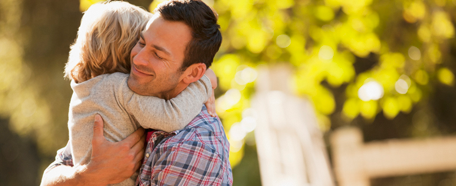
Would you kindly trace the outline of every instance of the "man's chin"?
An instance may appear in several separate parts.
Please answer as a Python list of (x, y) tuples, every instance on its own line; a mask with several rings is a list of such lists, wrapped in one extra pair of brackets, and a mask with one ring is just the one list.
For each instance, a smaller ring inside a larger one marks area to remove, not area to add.
[(128, 78), (127, 84), (130, 90), (137, 94), (144, 96), (154, 96), (159, 97), (153, 92), (152, 92), (147, 88), (149, 84), (145, 83), (141, 83), (138, 79), (133, 76), (130, 75), (129, 80)]
[(128, 83), (133, 83), (137, 85), (144, 84), (147, 82), (150, 82), (153, 77), (152, 75), (147, 75), (139, 73), (136, 73), (132, 71), (133, 72), (131, 72), (129, 77), (130, 77), (128, 81), (130, 82)]

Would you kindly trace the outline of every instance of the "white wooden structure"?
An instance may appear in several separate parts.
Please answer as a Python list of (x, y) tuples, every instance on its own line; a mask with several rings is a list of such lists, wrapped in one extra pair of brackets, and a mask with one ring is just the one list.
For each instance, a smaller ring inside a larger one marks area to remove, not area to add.
[(331, 142), (333, 150), (334, 169), (339, 186), (369, 186), (371, 178), (395, 176), (456, 170), (456, 137), (445, 137), (422, 140), (393, 140), (378, 142), (371, 142), (364, 144), (362, 134), (360, 130), (355, 128), (344, 128), (334, 132), (331, 137)]
[(306, 100), (292, 95), (290, 86), (291, 80), (291, 70), (286, 66), (267, 67), (260, 68), (258, 79), (256, 85), (256, 93), (252, 101), (252, 107), (258, 112), (257, 125), (255, 130), (255, 134), (260, 166), (262, 185), (267, 186), (333, 186), (334, 183), (321, 131), (318, 127), (312, 105)]

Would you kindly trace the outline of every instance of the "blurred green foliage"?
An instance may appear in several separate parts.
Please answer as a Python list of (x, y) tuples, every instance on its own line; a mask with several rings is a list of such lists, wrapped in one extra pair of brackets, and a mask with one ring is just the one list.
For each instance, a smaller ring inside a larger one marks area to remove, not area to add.
[[(71, 93), (67, 83), (62, 78), (62, 68), (68, 56), (68, 45), (74, 38), (78, 23), (67, 20), (80, 19), (80, 12), (71, 10), (72, 3), (77, 6), (77, 2), (64, 2), (17, 0), (1, 0), (0, 6), (0, 113), (2, 129), (0, 135), (5, 137), (0, 140), (0, 147), (1, 151), (0, 162), (4, 168), (0, 173), (7, 179), (0, 179), (0, 185), (36, 185), (40, 179), (42, 170), (49, 164), (49, 160), (55, 155), (55, 150), (65, 145), (68, 135), (66, 126), (68, 101)], [(65, 9), (52, 8), (54, 7), (63, 6)], [(65, 36), (73, 35), (70, 38)], [(22, 173), (23, 177), (19, 177)]]
[[(233, 126), (243, 122), (242, 112), (250, 106), (248, 101), (252, 93), (252, 81), (237, 81), (245, 70), (264, 64), (288, 63), (294, 67), (294, 93), (310, 98), (315, 108), (321, 129), (326, 132), (331, 126), (330, 116), (336, 111), (335, 89), (341, 86), (346, 90), (342, 100), (341, 118), (348, 122), (359, 116), (372, 121), (380, 112), (388, 119), (394, 119), (400, 112), (409, 113), (415, 105), (424, 99), (435, 80), (448, 86), (454, 86), (454, 72), (449, 69), (450, 61), (448, 48), (454, 37), (454, 11), (456, 7), (455, 1), (438, 0), (434, 1), (408, 0), (377, 1), (367, 0), (324, 0), (319, 1), (301, 0), (219, 0), (211, 3), (219, 15), (219, 21), (224, 37), (223, 44), (213, 68), (220, 80), (220, 88), (229, 91), (218, 99), (232, 99), (233, 101), (219, 101), (217, 105), (219, 114), (223, 120), (227, 131)], [(234, 150), (230, 158), (234, 167), (242, 158), (242, 149), (235, 146), (244, 144), (230, 140)], [(361, 71), (355, 68), (364, 58), (374, 62), (370, 67)], [(227, 93), (239, 90), (240, 95)]]

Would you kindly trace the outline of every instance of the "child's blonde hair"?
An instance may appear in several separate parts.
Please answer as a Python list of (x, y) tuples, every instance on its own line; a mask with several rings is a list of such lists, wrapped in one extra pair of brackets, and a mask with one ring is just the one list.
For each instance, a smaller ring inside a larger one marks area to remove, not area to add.
[(74, 80), (79, 83), (85, 81), (102, 74), (118, 72), (129, 73), (131, 65), (130, 62), (130, 53), (137, 41), (141, 32), (152, 15), (143, 9), (126, 2), (114, 1), (110, 2), (93, 4), (83, 15), (79, 29), (77, 38), (75, 42), (71, 47), (69, 58), (65, 68), (65, 77)]

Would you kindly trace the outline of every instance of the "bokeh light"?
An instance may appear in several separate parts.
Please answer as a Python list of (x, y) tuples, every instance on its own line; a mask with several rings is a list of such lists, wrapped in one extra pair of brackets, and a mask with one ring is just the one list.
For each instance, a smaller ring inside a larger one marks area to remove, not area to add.
[(384, 91), (383, 87), (378, 82), (373, 80), (370, 80), (362, 86), (361, 87), (358, 91), (358, 95), (360, 99), (364, 101), (377, 100), (383, 97)]
[(329, 60), (333, 58), (334, 54), (334, 50), (329, 46), (324, 45), (324, 46), (321, 47), (318, 54), (318, 57), (323, 60)]
[(279, 47), (284, 48), (288, 47), (291, 43), (291, 40), (289, 36), (284, 34), (280, 35), (279, 35), (276, 40), (276, 43)]
[(408, 51), (408, 54), (411, 59), (416, 60), (420, 60), (421, 58), (421, 52), (417, 47), (413, 46), (411, 46)]
[(410, 78), (409, 77), (405, 75), (401, 75), (401, 77), (396, 81), (395, 85), (395, 89), (398, 93), (402, 94), (406, 94), (409, 88), (410, 88), (411, 82)]
[(229, 89), (224, 95), (217, 99), (216, 104), (216, 108), (217, 112), (221, 112), (222, 113), (229, 109), (239, 102), (241, 98), (241, 94), (239, 90), (235, 89)]

